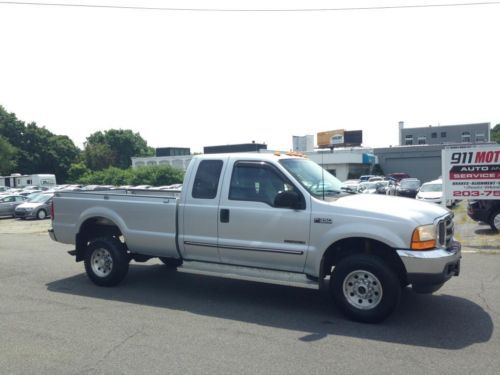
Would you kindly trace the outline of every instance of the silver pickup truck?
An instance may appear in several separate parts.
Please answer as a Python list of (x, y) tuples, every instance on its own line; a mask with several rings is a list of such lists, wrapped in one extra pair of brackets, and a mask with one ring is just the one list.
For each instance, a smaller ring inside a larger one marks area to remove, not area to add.
[(365, 322), (378, 322), (386, 318), (397, 306), (403, 287), (410, 285), (416, 292), (431, 293), (438, 289), (450, 278), (459, 274), (461, 253), (460, 244), (453, 239), (453, 214), (440, 206), (400, 197), (360, 194), (352, 195), (341, 192), (340, 181), (315, 163), (303, 157), (284, 154), (254, 154), (206, 155), (194, 157), (189, 166), (179, 198), (167, 193), (114, 191), (98, 192), (57, 192), (53, 200), (51, 239), (76, 246), (70, 253), (83, 262), (89, 278), (99, 286), (117, 285), (126, 276), (131, 260), (142, 262), (157, 256), (166, 266), (186, 268), (203, 265), (207, 271), (260, 281), (279, 280), (316, 288), (328, 284), (330, 293), (339, 309), (352, 319)]

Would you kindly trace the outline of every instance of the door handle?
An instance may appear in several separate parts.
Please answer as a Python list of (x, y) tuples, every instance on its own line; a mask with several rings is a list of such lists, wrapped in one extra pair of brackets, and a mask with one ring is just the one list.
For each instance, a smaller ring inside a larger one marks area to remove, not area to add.
[(221, 209), (220, 212), (220, 222), (224, 223), (228, 223), (229, 222), (230, 214), (229, 209)]

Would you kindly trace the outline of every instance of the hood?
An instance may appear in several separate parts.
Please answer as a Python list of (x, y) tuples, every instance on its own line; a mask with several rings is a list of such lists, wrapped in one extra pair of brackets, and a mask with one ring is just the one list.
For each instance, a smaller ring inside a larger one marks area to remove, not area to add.
[(421, 192), (421, 190), (418, 194), (418, 196), (427, 199), (438, 199), (442, 197), (442, 192)]
[(17, 206), (17, 208), (24, 209), (30, 208), (34, 209), (44, 205), (44, 203), (38, 203), (26, 202)]
[(431, 224), (437, 218), (447, 214), (449, 210), (445, 209), (438, 205), (431, 204), (413, 199), (394, 196), (390, 196), (373, 194), (357, 194), (338, 198), (335, 202), (329, 203), (335, 206), (357, 211), (361, 214), (368, 214), (374, 217), (383, 218), (383, 217), (402, 220), (412, 220), (419, 225)]

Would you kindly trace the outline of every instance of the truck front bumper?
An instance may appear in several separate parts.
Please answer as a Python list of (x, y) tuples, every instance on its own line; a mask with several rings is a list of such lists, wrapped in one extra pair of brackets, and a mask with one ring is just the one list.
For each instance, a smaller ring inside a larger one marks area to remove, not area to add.
[(406, 269), (408, 282), (416, 292), (427, 293), (431, 293), (437, 290), (448, 280), (454, 276), (458, 276), (460, 272), (461, 246), (459, 242), (454, 241), (449, 249), (439, 249), (424, 251), (402, 250), (396, 250), (401, 259)]

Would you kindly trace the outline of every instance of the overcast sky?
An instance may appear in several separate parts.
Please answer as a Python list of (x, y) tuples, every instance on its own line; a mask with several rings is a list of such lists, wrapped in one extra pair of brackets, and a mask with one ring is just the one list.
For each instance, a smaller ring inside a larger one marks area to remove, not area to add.
[[(287, 150), (292, 147), (292, 135), (305, 135), (333, 129), (363, 130), (365, 146), (387, 146), (398, 142), (398, 121), (405, 121), (406, 126), (446, 125), (482, 122), (500, 123), (500, 5), (345, 11), (293, 12), (235, 12), (104, 9), (0, 4), (0, 104), (24, 121), (34, 121), (55, 133), (68, 135), (80, 148), (90, 133), (111, 128), (131, 129), (139, 133), (154, 147), (191, 147), (192, 151), (201, 151), (203, 146), (255, 141), (268, 143), (268, 148)], [(193, 8), (330, 8), (400, 4), (425, 4), (426, 0), (374, 1), (186, 1), (150, 0), (122, 1), (74, 0), (82, 4), (109, 4)], [(451, 0), (440, 0), (428, 3), (447, 3)]]

